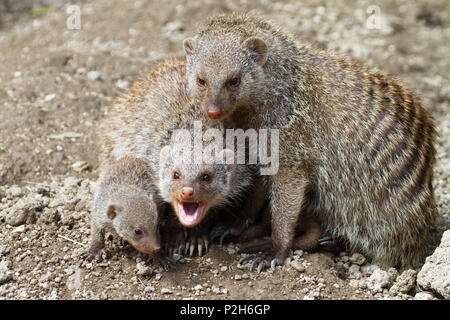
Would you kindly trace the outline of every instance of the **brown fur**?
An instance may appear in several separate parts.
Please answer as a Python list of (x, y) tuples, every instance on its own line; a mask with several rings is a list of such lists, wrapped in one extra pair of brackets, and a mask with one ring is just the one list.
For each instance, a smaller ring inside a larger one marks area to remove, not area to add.
[[(201, 119), (204, 129), (213, 128), (219, 128), (218, 123), (206, 117), (197, 105), (193, 103), (186, 86), (185, 65), (185, 59), (169, 59), (160, 62), (144, 79), (138, 82), (114, 104), (100, 125), (99, 135), (101, 162), (103, 167), (125, 155), (131, 155), (145, 161), (149, 167), (148, 183), (157, 204), (167, 201), (172, 202), (169, 195), (170, 186), (174, 168), (167, 161), (163, 161), (164, 166), (160, 167), (160, 151), (166, 146), (170, 144), (173, 131), (181, 128), (192, 129), (192, 122)], [(240, 198), (245, 189), (249, 187), (255, 175), (243, 165), (239, 165), (236, 172), (222, 168), (220, 173), (215, 167), (205, 168), (213, 171), (217, 177), (225, 179), (226, 176), (232, 176), (226, 188), (219, 190), (211, 188), (219, 184), (211, 183), (210, 188), (196, 188), (196, 198), (212, 206), (221, 205), (226, 199), (233, 200)], [(258, 212), (268, 197), (267, 191), (262, 195), (258, 194), (254, 197), (248, 192), (250, 206), (243, 206), (242, 213), (242, 219), (252, 222), (256, 219)], [(186, 170), (182, 175), (191, 175), (189, 183), (199, 181), (196, 176), (202, 172), (195, 170)], [(175, 244), (182, 243), (185, 239), (177, 238)], [(180, 187), (188, 185), (181, 185), (174, 189), (180, 191)], [(163, 175), (165, 168), (169, 172)]]
[[(277, 27), (261, 18), (238, 14), (216, 16), (202, 27), (195, 37), (184, 41), (187, 57), (187, 73), (189, 89), (206, 113), (214, 113), (214, 119), (234, 119), (239, 128), (280, 128), (280, 168), (276, 175), (267, 177), (271, 190), (271, 210), (272, 244), (267, 253), (267, 259), (277, 258), (281, 263), (292, 245), (295, 227), (303, 205), (308, 202), (314, 213), (322, 222), (326, 232), (347, 243), (350, 248), (358, 250), (382, 264), (407, 266), (421, 263), (425, 256), (431, 227), (435, 220), (436, 214), (432, 183), (435, 132), (433, 120), (418, 98), (399, 81), (389, 76), (370, 72), (368, 68), (328, 51), (319, 50), (306, 43), (297, 41)], [(239, 88), (229, 89), (230, 79), (237, 74), (241, 77)], [(312, 195), (310, 200), (304, 197), (308, 191)], [(199, 89), (199, 80), (205, 84)]]
[(134, 246), (138, 250), (147, 254), (159, 252), (160, 246), (160, 241), (157, 211), (157, 205), (154, 201), (149, 184), (150, 178), (148, 165), (140, 159), (126, 156), (110, 164), (107, 169), (103, 171), (95, 189), (91, 222), (91, 248), (83, 256), (90, 260), (100, 258), (102, 249), (104, 245), (104, 233), (106, 228), (111, 228), (118, 234)]

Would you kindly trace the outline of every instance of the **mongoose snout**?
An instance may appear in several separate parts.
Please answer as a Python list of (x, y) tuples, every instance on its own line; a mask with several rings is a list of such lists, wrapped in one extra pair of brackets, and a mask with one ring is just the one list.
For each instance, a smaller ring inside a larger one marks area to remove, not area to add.
[(181, 191), (181, 196), (182, 200), (192, 200), (194, 192), (193, 188), (189, 187), (183, 187)]
[(222, 117), (223, 113), (222, 109), (220, 108), (214, 107), (216, 106), (210, 106), (212, 107), (208, 107), (207, 112), (208, 117), (212, 119), (218, 119)]

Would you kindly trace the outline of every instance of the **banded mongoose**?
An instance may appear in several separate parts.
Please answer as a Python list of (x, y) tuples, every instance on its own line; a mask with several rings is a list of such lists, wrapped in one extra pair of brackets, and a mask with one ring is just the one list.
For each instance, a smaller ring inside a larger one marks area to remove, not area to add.
[(159, 219), (157, 215), (157, 205), (154, 201), (150, 186), (150, 177), (148, 165), (142, 160), (128, 156), (121, 158), (104, 169), (95, 187), (91, 220), (91, 245), (89, 250), (83, 253), (82, 257), (88, 260), (94, 259), (100, 262), (104, 245), (105, 229), (111, 229), (141, 252), (148, 254), (154, 254), (154, 260), (164, 265), (170, 261), (158, 253), (161, 247), (160, 240)]
[(432, 118), (416, 96), (399, 81), (387, 75), (371, 72), (368, 68), (330, 51), (318, 49), (302, 41), (297, 41), (278, 27), (262, 18), (246, 14), (232, 14), (214, 16), (191, 38), (185, 39), (183, 43), (187, 58), (186, 67), (189, 91), (209, 117), (217, 120), (232, 119), (240, 129), (280, 129), (279, 168), (277, 174), (266, 177), (270, 186), (272, 240), (262, 255), (254, 257), (265, 267), (282, 263), (289, 251), (306, 192), (310, 192), (314, 213), (323, 224), (325, 232), (346, 243), (351, 250), (357, 250), (381, 264), (395, 266), (415, 266), (424, 260), (426, 253), (430, 230), (436, 216), (432, 184), (433, 165), (435, 161), (435, 130)]
[[(197, 105), (193, 104), (186, 86), (185, 59), (171, 59), (160, 62), (142, 81), (137, 82), (112, 108), (101, 124), (101, 148), (102, 162), (107, 163), (115, 160), (125, 155), (132, 155), (147, 162), (151, 172), (155, 173), (150, 177), (156, 203), (164, 202), (160, 188), (165, 181), (161, 181), (158, 173), (160, 169), (160, 153), (164, 146), (169, 145), (173, 134), (176, 130), (184, 128), (188, 125), (193, 126), (196, 120), (200, 120), (203, 128), (222, 128), (217, 122), (206, 117)], [(250, 176), (240, 175), (239, 179), (231, 172), (223, 172), (228, 180), (222, 186), (226, 189), (216, 190), (219, 197), (214, 199), (215, 193), (205, 194), (203, 200), (204, 204), (201, 214), (190, 216), (196, 218), (192, 221), (180, 219), (181, 224), (191, 228), (201, 222), (207, 212), (208, 208), (228, 197), (235, 197), (245, 188), (251, 185)], [(248, 200), (251, 211), (244, 210), (244, 220), (253, 220), (252, 216), (263, 206), (267, 198), (267, 191), (257, 191), (264, 188), (264, 184), (255, 184), (255, 196)], [(173, 177), (170, 175), (164, 178), (169, 180)]]

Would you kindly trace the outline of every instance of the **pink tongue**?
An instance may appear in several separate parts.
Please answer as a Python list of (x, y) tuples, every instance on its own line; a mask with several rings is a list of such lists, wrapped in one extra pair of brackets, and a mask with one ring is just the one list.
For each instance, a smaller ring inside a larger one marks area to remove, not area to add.
[(178, 205), (179, 205), (180, 221), (182, 224), (189, 227), (198, 223), (202, 217), (203, 209), (204, 205), (201, 203), (179, 202)]
[(188, 216), (194, 215), (199, 205), (198, 203), (192, 203), (184, 202), (182, 203), (184, 211)]

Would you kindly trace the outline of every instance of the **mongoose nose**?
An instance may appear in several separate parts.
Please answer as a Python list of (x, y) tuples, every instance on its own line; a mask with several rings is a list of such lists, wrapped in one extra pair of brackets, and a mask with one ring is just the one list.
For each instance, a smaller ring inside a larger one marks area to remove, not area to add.
[(189, 187), (183, 187), (181, 193), (181, 198), (184, 200), (191, 200), (193, 196), (193, 189)]
[(219, 109), (212, 110), (210, 109), (207, 110), (207, 114), (209, 118), (213, 119), (217, 119), (221, 117), (222, 115), (222, 109), (219, 108)]

